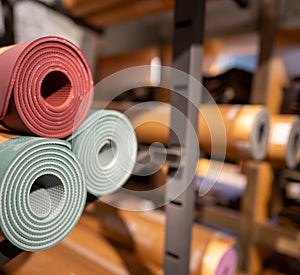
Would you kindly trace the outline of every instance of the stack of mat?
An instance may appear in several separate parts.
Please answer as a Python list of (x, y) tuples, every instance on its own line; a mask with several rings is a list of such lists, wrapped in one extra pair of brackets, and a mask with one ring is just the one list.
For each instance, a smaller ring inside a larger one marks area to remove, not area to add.
[(135, 161), (137, 146), (133, 128), (125, 116), (115, 111), (90, 111), (93, 98), (93, 82), (90, 70), (84, 57), (78, 48), (65, 39), (50, 36), (0, 49), (0, 119), (3, 126), (0, 130), (0, 222), (1, 234), (15, 246), (25, 251), (37, 251), (47, 249), (55, 245), (67, 236), (77, 223), (84, 209), (88, 192), (95, 196), (103, 195), (114, 192), (125, 183), (132, 171)]
[[(201, 150), (214, 158), (220, 159), (225, 157), (227, 159), (236, 161), (250, 159), (261, 160), (266, 157), (268, 147), (269, 127), (269, 114), (266, 108), (260, 105), (229, 105), (204, 104), (200, 106), (198, 131), (199, 143)], [(165, 103), (150, 102), (139, 104), (131, 102), (123, 103), (115, 103), (108, 104), (108, 108), (124, 112), (129, 118), (135, 129), (138, 141), (145, 144), (151, 144), (157, 141), (167, 146), (170, 132), (171, 106)], [(101, 106), (101, 103), (94, 103), (94, 106)], [(186, 119), (183, 115), (182, 114), (181, 119)], [(173, 111), (178, 112), (178, 110)]]
[[(259, 160), (267, 160), (275, 167), (282, 167), (295, 168), (299, 162), (300, 158), (300, 123), (299, 116), (295, 115), (274, 114), (270, 115), (267, 109), (263, 106), (258, 105), (212, 104), (204, 104), (200, 106), (198, 131), (200, 148), (206, 155), (210, 155), (214, 159), (221, 160), (224, 156), (231, 161), (237, 161), (250, 159)], [(167, 145), (169, 137), (170, 129), (171, 108), (168, 104), (155, 102), (140, 103), (128, 102), (112, 102), (108, 104), (108, 108), (118, 110), (125, 113), (129, 118), (135, 129), (138, 141), (145, 144), (149, 144), (157, 142)], [(94, 106), (102, 106), (101, 102), (94, 102)]]

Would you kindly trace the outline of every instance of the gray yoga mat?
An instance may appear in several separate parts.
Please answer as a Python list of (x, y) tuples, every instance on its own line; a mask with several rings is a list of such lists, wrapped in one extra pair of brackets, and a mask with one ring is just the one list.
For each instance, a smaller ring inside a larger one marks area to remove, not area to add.
[(84, 208), (86, 200), (86, 189), (82, 170), (76, 158), (70, 149), (70, 144), (62, 140), (33, 137), (17, 137), (6, 140), (0, 145), (0, 225), (2, 233), (11, 243), (20, 248), (27, 251), (37, 251), (47, 249), (55, 245), (65, 238), (76, 224), (80, 217)]
[(114, 192), (122, 187), (132, 173), (135, 164), (137, 152), (137, 141), (133, 127), (127, 117), (123, 114), (119, 112), (111, 110), (92, 110), (88, 117), (75, 133), (67, 139), (71, 144), (72, 150), (79, 160), (83, 168), (88, 192), (93, 195), (98, 196), (109, 194)]

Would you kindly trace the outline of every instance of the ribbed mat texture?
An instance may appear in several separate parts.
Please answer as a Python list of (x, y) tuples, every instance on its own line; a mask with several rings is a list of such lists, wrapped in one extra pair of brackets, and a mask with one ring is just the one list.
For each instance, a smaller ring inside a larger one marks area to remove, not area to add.
[(70, 42), (62, 38), (52, 36), (41, 38), (9, 47), (0, 50), (0, 119), (5, 126), (13, 130), (20, 132), (34, 134), (39, 136), (57, 138), (64, 138), (70, 135), (76, 129), (80, 126), (88, 114), (93, 98), (93, 82), (91, 73), (88, 65), (83, 55), (77, 47)]
[(76, 158), (70, 149), (70, 145), (67, 141), (34, 137), (18, 137), (7, 140), (0, 145), (0, 222), (1, 230), (7, 239), (16, 246), (24, 250), (31, 251), (43, 250), (51, 247), (57, 244), (65, 237), (66, 237), (76, 224), (82, 214), (86, 200), (86, 190), (84, 179), (83, 172)]
[(85, 173), (85, 178), (88, 192), (96, 196), (99, 196), (111, 193), (117, 190), (127, 181), (133, 170), (135, 163), (137, 152), (137, 142), (134, 130), (130, 122), (126, 116), (119, 112), (111, 110), (92, 110), (88, 117), (76, 132), (67, 139), (72, 144), (72, 150), (78, 158), (82, 166)]

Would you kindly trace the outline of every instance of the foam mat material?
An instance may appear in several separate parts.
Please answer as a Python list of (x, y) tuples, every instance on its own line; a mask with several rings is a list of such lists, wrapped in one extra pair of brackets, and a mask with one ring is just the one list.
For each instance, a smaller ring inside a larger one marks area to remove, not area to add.
[(267, 160), (271, 162), (275, 167), (287, 167), (292, 169), (296, 167), (299, 162), (300, 135), (300, 121), (298, 116), (294, 115), (282, 115), (272, 115), (270, 122), (270, 133), (268, 145)]
[(82, 170), (76, 158), (70, 149), (69, 143), (61, 140), (32, 137), (14, 137), (0, 144), (0, 225), (2, 233), (11, 243), (20, 248), (27, 251), (37, 251), (47, 249), (55, 245), (65, 238), (74, 227), (82, 214), (86, 200), (86, 189)]
[[(261, 160), (265, 158), (267, 152), (269, 132), (269, 114), (266, 108), (260, 105), (240, 105), (222, 104), (218, 105), (210, 104), (204, 104), (200, 106), (198, 133), (200, 147), (204, 153), (211, 155), (218, 159), (222, 159), (225, 155), (229, 160), (237, 160), (250, 159)], [(171, 109), (169, 105), (164, 103), (151, 103), (141, 105), (137, 104), (135, 108), (129, 108), (126, 112), (132, 123), (135, 128), (138, 141), (142, 143), (149, 144), (156, 142), (160, 142), (167, 145), (170, 131), (169, 126), (171, 115)]]
[(0, 120), (9, 128), (16, 131), (33, 134), (44, 137), (59, 138), (63, 138), (68, 136), (76, 129), (77, 129), (87, 116), (93, 99), (93, 82), (91, 73), (88, 65), (83, 55), (77, 47), (67, 40), (57, 37), (52, 36), (50, 37), (44, 37), (31, 41), (0, 49)]
[(127, 181), (133, 170), (135, 163), (137, 152), (137, 142), (134, 130), (130, 122), (125, 115), (119, 112), (111, 110), (92, 110), (88, 117), (80, 127), (68, 140), (71, 144), (72, 150), (78, 158), (83, 168), (88, 192), (96, 196), (106, 195), (119, 189)]

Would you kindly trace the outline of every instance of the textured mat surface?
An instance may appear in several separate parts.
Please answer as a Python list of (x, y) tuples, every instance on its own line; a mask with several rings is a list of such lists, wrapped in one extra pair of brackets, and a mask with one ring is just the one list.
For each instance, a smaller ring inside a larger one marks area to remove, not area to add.
[[(269, 114), (265, 107), (260, 105), (230, 105), (232, 104), (222, 105), (204, 104), (200, 106), (198, 133), (200, 147), (204, 153), (211, 155), (219, 159), (225, 156), (230, 160), (235, 160), (250, 159), (261, 160), (266, 156), (268, 143), (269, 131)], [(142, 143), (149, 144), (156, 142), (160, 142), (167, 145), (170, 131), (169, 126), (171, 115), (171, 109), (167, 104), (159, 103), (151, 103), (149, 104), (138, 105), (127, 110), (126, 113), (130, 119), (135, 129), (138, 141)], [(183, 117), (186, 123), (189, 122)]]
[(84, 57), (78, 48), (67, 40), (57, 37), (45, 37), (9, 47), (0, 49), (0, 120), (9, 128), (18, 131), (28, 133), (33, 133), (40, 136), (47, 137), (63, 138), (71, 134), (83, 122), (89, 111), (93, 97), (93, 82), (91, 73), (87, 63)]
[(61, 241), (73, 229), (80, 217), (84, 208), (86, 199), (86, 189), (82, 170), (75, 156), (70, 150), (69, 143), (59, 140), (42, 138), (24, 137), (18, 137), (7, 140), (0, 145), (0, 222), (1, 230), (6, 238), (16, 246), (24, 250), (31, 251), (36, 251), (46, 249), (53, 246)]
[(135, 163), (137, 151), (137, 143), (134, 130), (130, 122), (125, 115), (119, 112), (110, 110), (100, 110), (98, 111), (92, 110), (88, 117), (76, 132), (72, 136), (68, 138), (72, 145), (72, 150), (78, 158), (83, 168), (88, 192), (96, 196), (108, 194), (117, 190), (127, 181), (133, 170)]

